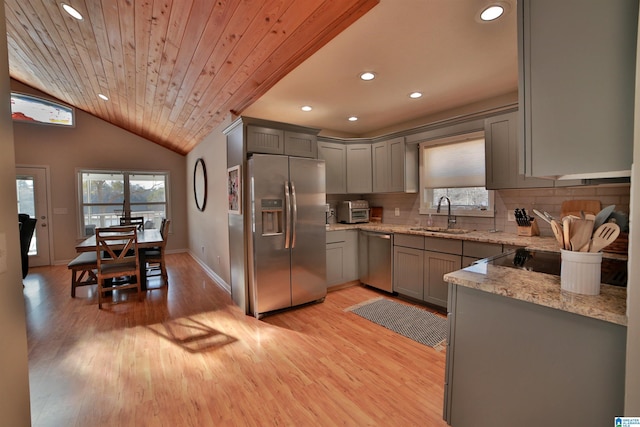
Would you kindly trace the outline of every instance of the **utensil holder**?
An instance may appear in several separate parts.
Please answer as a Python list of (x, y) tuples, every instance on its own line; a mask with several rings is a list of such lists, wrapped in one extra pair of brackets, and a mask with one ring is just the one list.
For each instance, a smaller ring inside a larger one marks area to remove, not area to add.
[(569, 292), (586, 295), (598, 295), (600, 292), (602, 252), (578, 252), (561, 249), (561, 289)]
[(538, 225), (535, 219), (534, 217), (534, 219), (530, 221), (531, 226), (517, 226), (517, 234), (520, 236), (536, 236), (540, 235), (540, 233)]

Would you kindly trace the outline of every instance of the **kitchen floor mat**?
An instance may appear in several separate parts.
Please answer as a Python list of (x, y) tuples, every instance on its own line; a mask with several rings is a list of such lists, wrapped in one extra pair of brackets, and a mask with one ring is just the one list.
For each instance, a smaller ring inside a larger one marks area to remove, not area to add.
[(378, 298), (348, 308), (344, 311), (350, 311), (366, 319), (422, 344), (440, 349), (447, 336), (447, 320), (432, 313), (414, 306), (398, 303), (394, 301), (383, 298)]

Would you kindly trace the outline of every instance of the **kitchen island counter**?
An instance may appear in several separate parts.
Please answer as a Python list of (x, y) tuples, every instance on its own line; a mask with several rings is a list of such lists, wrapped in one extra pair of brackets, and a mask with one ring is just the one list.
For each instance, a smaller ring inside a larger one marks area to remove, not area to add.
[(475, 289), (509, 298), (527, 302), (620, 325), (627, 326), (626, 305), (626, 288), (602, 284), (600, 290), (600, 294), (594, 296), (577, 294), (561, 290), (559, 276), (500, 266), (496, 266), (483, 262), (445, 275), (444, 280), (452, 284)]

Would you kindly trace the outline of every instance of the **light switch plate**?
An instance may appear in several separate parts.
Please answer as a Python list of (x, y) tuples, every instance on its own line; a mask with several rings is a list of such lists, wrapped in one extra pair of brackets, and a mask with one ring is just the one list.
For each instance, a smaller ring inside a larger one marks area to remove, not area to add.
[(400, 210), (399, 208), (395, 208), (395, 216), (400, 216)]
[(514, 211), (507, 211), (507, 221), (514, 222), (515, 222), (515, 215)]

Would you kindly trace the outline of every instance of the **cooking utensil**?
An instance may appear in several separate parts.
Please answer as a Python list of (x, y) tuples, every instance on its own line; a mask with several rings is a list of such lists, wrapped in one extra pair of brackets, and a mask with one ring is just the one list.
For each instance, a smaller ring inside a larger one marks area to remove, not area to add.
[(588, 249), (592, 234), (593, 230), (593, 220), (585, 220), (575, 220), (571, 222), (571, 231), (570, 229), (571, 240), (570, 241), (572, 250), (584, 252), (588, 251)]
[(617, 224), (611, 223), (606, 223), (598, 227), (594, 233), (589, 250), (589, 252), (600, 252), (604, 248), (615, 241), (618, 236), (620, 232), (620, 228)]
[(563, 233), (564, 249), (567, 250), (571, 250), (570, 236), (571, 222), (571, 218), (567, 217), (563, 218), (563, 223), (562, 227)]
[(555, 219), (552, 215), (545, 211), (543, 211), (543, 213), (550, 221)]
[(565, 248), (563, 233), (562, 227), (558, 222), (554, 220), (550, 220), (550, 224), (555, 237), (558, 243), (560, 248), (563, 249)]
[(533, 212), (539, 217), (546, 222), (550, 224), (551, 222), (551, 220), (545, 215), (536, 209), (533, 209)]
[(615, 205), (609, 205), (598, 212), (595, 218), (594, 223), (594, 230), (598, 228), (603, 224), (604, 224), (615, 208)]

